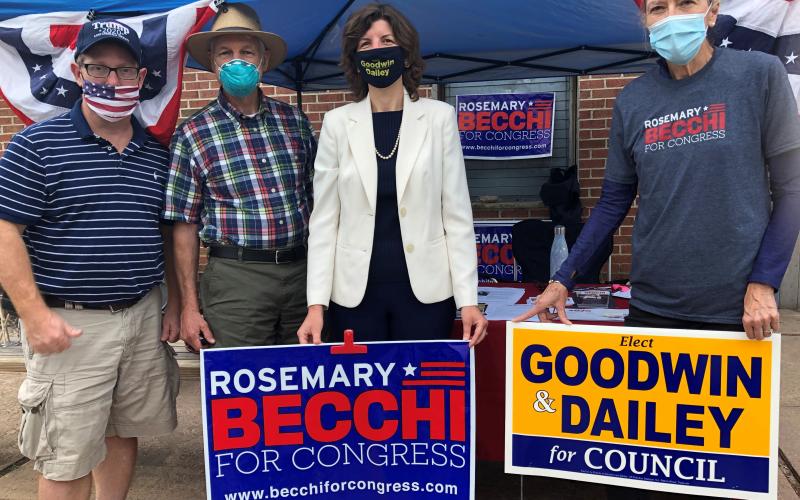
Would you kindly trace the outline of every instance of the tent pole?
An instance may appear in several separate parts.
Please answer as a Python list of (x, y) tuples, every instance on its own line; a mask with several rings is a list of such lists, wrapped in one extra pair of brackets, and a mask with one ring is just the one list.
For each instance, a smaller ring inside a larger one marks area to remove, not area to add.
[(435, 85), (437, 101), (438, 100), (445, 102), (447, 98), (446, 94), (446, 90), (445, 84), (442, 83), (437, 80), (437, 82)]
[[(327, 34), (356, 0), (348, 0), (344, 6), (340, 9), (319, 34), (316, 38), (303, 54), (303, 58), (307, 60), (309, 65), (316, 54), (319, 47)], [(306, 68), (307, 70), (308, 64)]]
[(296, 91), (297, 101), (297, 106), (302, 113), (302, 66), (299, 60), (294, 60), (295, 78)]

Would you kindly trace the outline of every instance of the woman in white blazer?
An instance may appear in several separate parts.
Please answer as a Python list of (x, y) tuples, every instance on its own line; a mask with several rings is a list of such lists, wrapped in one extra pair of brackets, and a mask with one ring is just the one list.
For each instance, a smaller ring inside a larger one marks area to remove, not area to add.
[(324, 117), (315, 163), (314, 200), (308, 243), (307, 316), (297, 333), (301, 343), (321, 342), (324, 308), (328, 308), (327, 319), (332, 342), (341, 340), (344, 328), (353, 328), (357, 340), (412, 340), (449, 338), (456, 307), (461, 309), (464, 339), (475, 345), (485, 336), (488, 323), (477, 307), (477, 267), (471, 207), (454, 109), (446, 103), (417, 97), (423, 66), (417, 32), (404, 16), (391, 6), (371, 4), (354, 13), (346, 23), (343, 36), (342, 65), (358, 102), (330, 111)]

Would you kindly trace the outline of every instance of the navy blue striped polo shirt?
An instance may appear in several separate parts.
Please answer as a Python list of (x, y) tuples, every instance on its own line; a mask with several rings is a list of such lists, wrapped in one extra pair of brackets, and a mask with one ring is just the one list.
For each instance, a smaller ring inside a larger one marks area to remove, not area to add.
[(0, 160), (0, 219), (27, 226), (24, 237), (29, 252), (36, 283), (42, 293), (70, 301), (89, 304), (109, 304), (141, 297), (163, 280), (164, 263), (159, 225), (169, 161), (168, 151), (153, 139), (134, 119), (132, 139), (121, 155), (109, 142), (93, 134), (81, 110), (79, 100), (70, 112), (31, 126), (16, 134)]

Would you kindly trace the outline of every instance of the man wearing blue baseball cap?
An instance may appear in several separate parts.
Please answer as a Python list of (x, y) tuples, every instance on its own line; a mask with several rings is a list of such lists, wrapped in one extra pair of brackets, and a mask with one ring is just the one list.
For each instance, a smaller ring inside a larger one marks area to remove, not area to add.
[(21, 318), (27, 375), (18, 393), (23, 412), (19, 441), (20, 449), (42, 475), (39, 481), (39, 499), (89, 499), (93, 479), (98, 499), (126, 497), (137, 456), (137, 437), (169, 433), (176, 427), (177, 365), (171, 349), (165, 342), (178, 338), (177, 286), (169, 286), (170, 301), (162, 321), (160, 284), (165, 274), (172, 285), (171, 245), (162, 243), (171, 233), (160, 228), (163, 192), (169, 164), (169, 153), (132, 118), (146, 74), (138, 35), (132, 28), (114, 20), (87, 22), (79, 32), (72, 72), (84, 95), (69, 112), (31, 126), (16, 135), (0, 160), (0, 262), (0, 284), (9, 294)]

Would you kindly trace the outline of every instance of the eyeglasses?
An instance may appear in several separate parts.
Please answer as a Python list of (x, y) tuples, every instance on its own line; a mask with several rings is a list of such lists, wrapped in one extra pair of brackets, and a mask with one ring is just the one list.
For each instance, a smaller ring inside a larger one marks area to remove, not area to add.
[(83, 64), (84, 69), (85, 68), (88, 75), (95, 78), (107, 78), (112, 70), (114, 71), (120, 80), (134, 80), (138, 78), (140, 68), (136, 67), (120, 67), (114, 68), (103, 65), (95, 64)]

